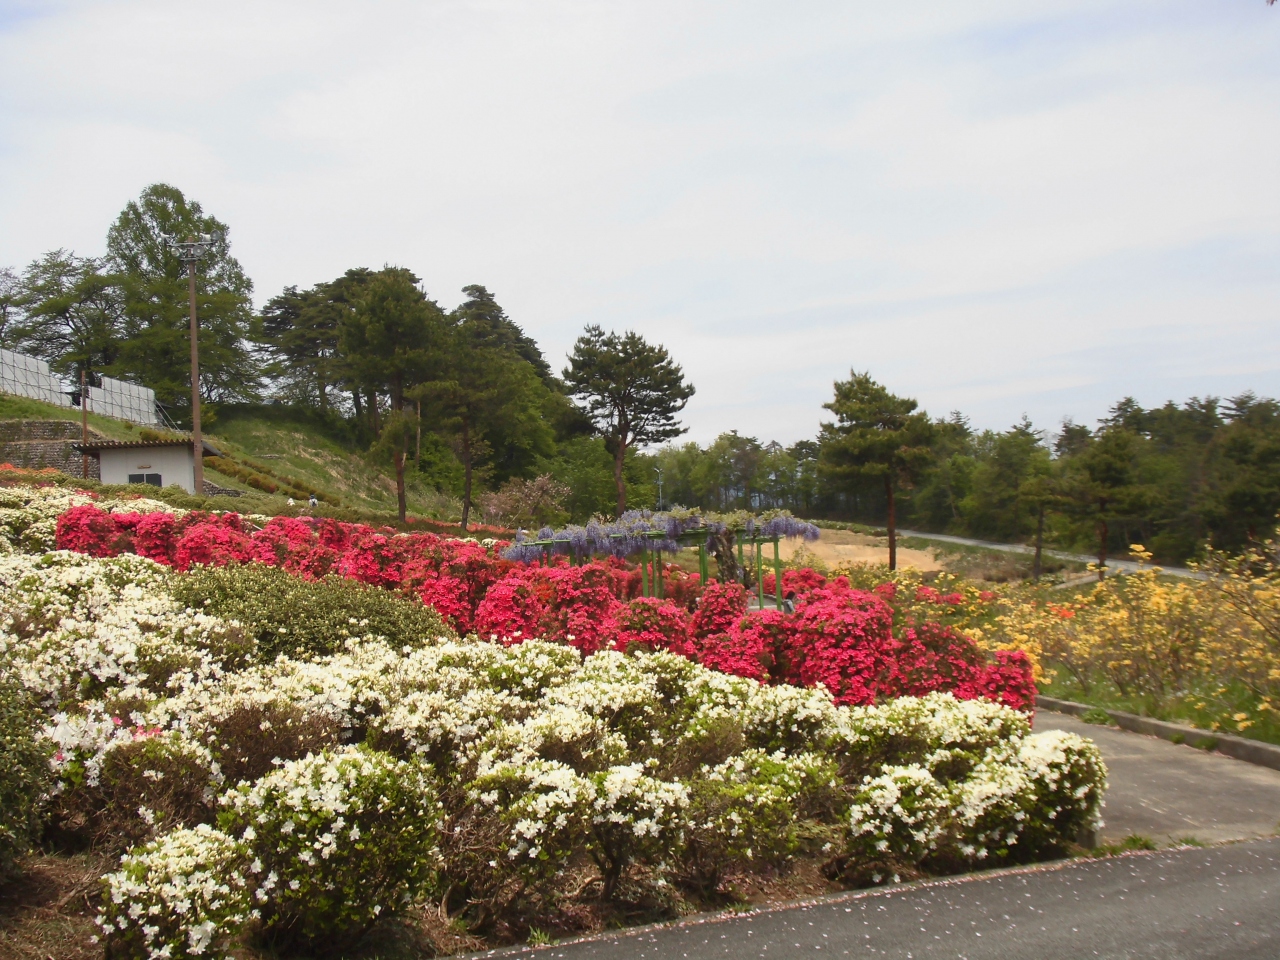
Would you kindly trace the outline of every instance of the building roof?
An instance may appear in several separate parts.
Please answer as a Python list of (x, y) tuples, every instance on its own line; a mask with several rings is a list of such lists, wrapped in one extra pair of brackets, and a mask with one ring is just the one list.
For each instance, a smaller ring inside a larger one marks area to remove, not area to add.
[[(113, 450), (144, 449), (178, 447), (190, 447), (192, 442), (190, 438), (180, 439), (145, 440), (129, 441), (113, 441), (107, 440), (75, 443), (71, 446), (83, 453), (98, 454), (105, 450)], [(222, 456), (219, 451), (206, 441), (202, 441), (203, 456)]]

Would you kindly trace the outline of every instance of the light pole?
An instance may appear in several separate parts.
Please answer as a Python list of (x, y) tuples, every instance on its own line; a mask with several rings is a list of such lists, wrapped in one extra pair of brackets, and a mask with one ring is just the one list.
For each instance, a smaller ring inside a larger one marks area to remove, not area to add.
[(196, 265), (212, 248), (221, 239), (221, 235), (202, 235), (198, 237), (189, 237), (187, 241), (173, 243), (179, 258), (188, 267), (189, 291), (192, 412), (192, 437), (194, 460), (194, 493), (198, 496), (204, 496), (203, 444), (201, 431), (197, 310), (196, 305)]

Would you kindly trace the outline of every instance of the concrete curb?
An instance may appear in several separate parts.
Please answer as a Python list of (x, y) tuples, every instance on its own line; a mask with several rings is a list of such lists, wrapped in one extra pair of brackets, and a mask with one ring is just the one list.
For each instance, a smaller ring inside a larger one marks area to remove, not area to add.
[[(1117, 726), (1129, 731), (1189, 745), (1213, 741), (1214, 745), (1207, 748), (1242, 761), (1280, 770), (1280, 746), (1141, 716), (1121, 711), (1107, 709), (1103, 710)], [(1089, 711), (1103, 708), (1037, 695), (1037, 708), (1076, 716), (1080, 716)]]

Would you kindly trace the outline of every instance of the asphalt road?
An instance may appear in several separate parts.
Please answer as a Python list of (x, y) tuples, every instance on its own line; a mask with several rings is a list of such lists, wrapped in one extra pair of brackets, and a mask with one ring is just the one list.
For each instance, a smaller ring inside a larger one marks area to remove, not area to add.
[(1280, 832), (1280, 771), (1247, 763), (1229, 757), (1106, 726), (1087, 724), (1073, 716), (1040, 710), (1033, 725), (1036, 730), (1063, 729), (1094, 739), (1108, 767), (1109, 781), (1103, 813), (1105, 824), (1098, 838), (1112, 843), (1132, 834), (1145, 836), (1164, 846), (1189, 837), (1209, 843), (1269, 836)]
[(1089, 861), (1077, 861), (1046, 868), (879, 890), (816, 903), (526, 951), (538, 960), (701, 960), (816, 957), (961, 958), (965, 960), (1078, 960), (1082, 958), (1272, 960), (1280, 956), (1280, 839), (1271, 838), (1202, 849), (1191, 848)]
[[(898, 533), (899, 537), (909, 537), (983, 548), (998, 551), (1023, 554), (1034, 554), (1034, 547), (1025, 545), (985, 541), (949, 535), (899, 529)], [(1134, 573), (1141, 569), (1141, 565), (1134, 561), (1119, 559), (1108, 559), (1108, 571), (1116, 572)], [(1042, 552), (1047, 556), (1086, 563), (1096, 562), (1096, 556), (1070, 553), (1054, 550), (1046, 549)], [(1206, 579), (1206, 574), (1181, 567), (1162, 567), (1161, 571), (1167, 575), (1193, 579)]]

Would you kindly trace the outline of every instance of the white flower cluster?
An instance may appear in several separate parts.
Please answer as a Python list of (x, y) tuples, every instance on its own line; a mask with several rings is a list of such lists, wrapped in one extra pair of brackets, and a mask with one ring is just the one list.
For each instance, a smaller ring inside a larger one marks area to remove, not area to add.
[(119, 870), (105, 877), (104, 899), (98, 925), (118, 956), (134, 956), (151, 960), (173, 960), (224, 955), (225, 938), (239, 929), (252, 915), (245, 877), (240, 868), (244, 852), (231, 837), (203, 823), (191, 829), (180, 828), (124, 857)]
[(57, 521), (59, 516), (74, 507), (92, 503), (93, 499), (86, 494), (53, 486), (38, 487), (26, 486), (0, 487), (0, 553), (25, 552), (42, 552), (54, 549)]
[(852, 729), (869, 744), (891, 736), (913, 738), (920, 746), (916, 763), (886, 766), (879, 774), (865, 777), (849, 810), (849, 821), (856, 845), (869, 855), (902, 858), (916, 862), (945, 847), (967, 860), (984, 860), (994, 851), (1071, 839), (1099, 825), (1107, 771), (1095, 746), (1085, 738), (1059, 731), (1031, 735), (1026, 719), (987, 701), (958, 701), (948, 695), (932, 694), (923, 698), (905, 698), (880, 707), (862, 708), (851, 714)]
[(102, 561), (67, 551), (38, 556), (20, 555), (0, 557), (0, 590), (5, 598), (0, 611), (0, 659), (47, 708), (100, 699), (149, 700), (166, 691), (176, 691), (197, 680), (217, 676), (225, 652), (241, 640), (237, 626), (182, 607), (162, 589), (168, 574), (162, 566), (132, 555)]

